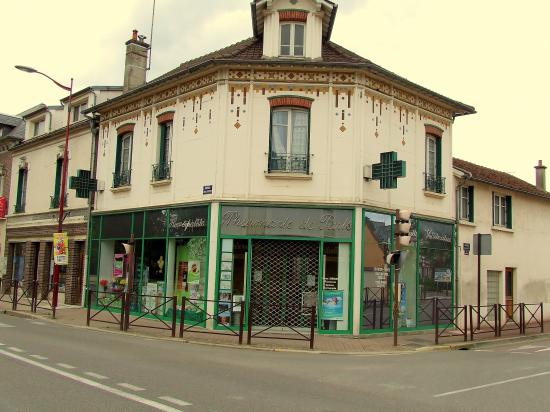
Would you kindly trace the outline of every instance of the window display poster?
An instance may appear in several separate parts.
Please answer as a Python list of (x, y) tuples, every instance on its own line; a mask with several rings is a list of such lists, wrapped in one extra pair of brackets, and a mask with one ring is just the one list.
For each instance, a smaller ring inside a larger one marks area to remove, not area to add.
[(124, 268), (124, 259), (125, 255), (123, 254), (115, 254), (114, 256), (113, 269), (113, 277), (115, 278), (119, 278), (124, 276), (123, 270)]
[(230, 272), (221, 272), (221, 277), (220, 275), (221, 280), (227, 280), (231, 281), (232, 277), (232, 273)]
[(234, 295), (233, 298), (233, 312), (241, 312), (242, 303), (244, 300), (244, 296), (242, 295)]
[(183, 290), (188, 278), (188, 262), (184, 261), (180, 261), (178, 262), (177, 271), (177, 279), (176, 286), (177, 290)]
[(448, 269), (442, 268), (437, 268), (439, 269), (435, 269), (434, 277), (434, 281), (437, 282), (451, 283), (452, 276), (451, 269), (447, 268)]
[(220, 282), (220, 290), (232, 291), (232, 286), (231, 281), (227, 281), (223, 280), (221, 281)]
[(343, 311), (344, 307), (344, 290), (323, 290), (322, 309), (322, 318), (325, 320), (344, 320), (344, 315)]
[(188, 264), (188, 272), (187, 283), (191, 285), (192, 284), (199, 284), (200, 282), (200, 262), (195, 260), (190, 260)]

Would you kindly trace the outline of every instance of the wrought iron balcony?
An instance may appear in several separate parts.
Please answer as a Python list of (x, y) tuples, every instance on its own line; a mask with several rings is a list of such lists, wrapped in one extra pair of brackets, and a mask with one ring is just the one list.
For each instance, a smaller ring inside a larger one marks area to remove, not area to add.
[[(60, 207), (60, 196), (52, 195), (54, 196), (50, 196), (50, 209), (56, 209)], [(68, 194), (65, 194), (64, 201), (64, 206), (67, 207), (67, 200)]]
[(269, 169), (268, 169), (270, 173), (294, 173), (309, 174), (309, 169), (310, 155), (283, 154), (281, 153), (271, 153), (269, 157)]
[(113, 188), (116, 188), (125, 186), (129, 186), (131, 183), (131, 170), (121, 170), (113, 173)]
[(430, 192), (441, 194), (445, 194), (445, 178), (440, 176), (432, 175), (425, 173), (425, 183), (424, 190)]
[(171, 179), (171, 169), (172, 163), (170, 160), (170, 162), (155, 164), (152, 167), (152, 182), (167, 180)]

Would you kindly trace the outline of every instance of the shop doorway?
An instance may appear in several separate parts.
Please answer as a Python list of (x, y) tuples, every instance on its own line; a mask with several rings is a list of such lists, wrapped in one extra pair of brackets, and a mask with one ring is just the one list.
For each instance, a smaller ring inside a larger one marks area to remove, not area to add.
[(311, 313), (306, 308), (317, 304), (318, 297), (320, 242), (310, 241), (256, 240), (252, 240), (252, 252), (250, 294), (250, 303), (252, 307), (252, 326), (274, 326), (309, 327)]

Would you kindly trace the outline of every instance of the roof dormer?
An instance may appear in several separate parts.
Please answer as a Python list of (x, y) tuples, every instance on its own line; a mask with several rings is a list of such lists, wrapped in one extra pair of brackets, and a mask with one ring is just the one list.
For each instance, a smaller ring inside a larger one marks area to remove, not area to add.
[(336, 4), (327, 0), (256, 0), (251, 3), (254, 35), (258, 37), (263, 36), (263, 56), (267, 58), (302, 59), (321, 59), (322, 43), (330, 39), (337, 8)]

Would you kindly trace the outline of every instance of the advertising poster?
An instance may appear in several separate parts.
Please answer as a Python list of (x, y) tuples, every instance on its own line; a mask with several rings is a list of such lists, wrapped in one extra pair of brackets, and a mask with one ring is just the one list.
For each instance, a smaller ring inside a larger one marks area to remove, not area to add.
[(344, 290), (323, 290), (322, 311), (322, 318), (325, 320), (343, 320), (344, 316), (344, 310), (343, 306), (344, 300)]
[(65, 232), (63, 233), (54, 233), (53, 236), (54, 258), (54, 263), (57, 265), (68, 265), (68, 236)]
[(200, 262), (195, 260), (190, 260), (188, 264), (189, 266), (188, 276), (187, 279), (187, 283), (191, 285), (194, 284), (199, 284), (200, 282)]
[(442, 268), (444, 269), (435, 269), (434, 277), (434, 281), (437, 282), (450, 283), (452, 278), (452, 276), (451, 269), (446, 269)]
[(113, 269), (113, 277), (115, 278), (119, 278), (123, 277), (124, 273), (123, 274), (124, 264), (124, 254), (115, 254), (114, 256)]

